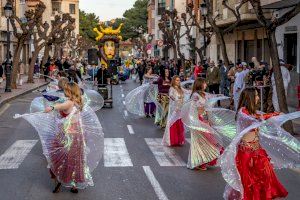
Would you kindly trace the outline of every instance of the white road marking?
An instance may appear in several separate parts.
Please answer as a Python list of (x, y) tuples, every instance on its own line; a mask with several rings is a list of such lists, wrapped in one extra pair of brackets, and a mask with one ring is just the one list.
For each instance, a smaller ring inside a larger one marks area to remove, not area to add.
[(125, 109), (124, 112), (125, 117), (128, 117), (128, 113)]
[(122, 98), (124, 98), (126, 96), (123, 94), (121, 94)]
[(9, 102), (8, 104), (7, 102), (2, 108), (0, 111), (0, 117), (4, 112), (5, 114), (5, 112), (10, 106)]
[(133, 166), (131, 159), (126, 146), (125, 142), (123, 138), (105, 138), (104, 143), (105, 144), (104, 151), (104, 166), (107, 167), (128, 167)]
[(122, 85), (120, 85), (120, 88), (122, 88)]
[(168, 198), (160, 185), (153, 173), (150, 167), (148, 166), (143, 166), (143, 169), (154, 190), (159, 200), (168, 200)]
[(126, 104), (124, 100), (123, 103), (124, 106)]
[(135, 134), (135, 133), (131, 125), (127, 125), (127, 128), (130, 134)]
[(33, 147), (34, 147), (38, 140), (18, 140), (0, 156), (0, 169), (15, 169), (19, 168), (20, 164), (22, 163)]
[(151, 150), (160, 166), (185, 166), (186, 164), (176, 153), (173, 148), (166, 147), (162, 145), (162, 139), (160, 138), (145, 138), (145, 140), (150, 149)]

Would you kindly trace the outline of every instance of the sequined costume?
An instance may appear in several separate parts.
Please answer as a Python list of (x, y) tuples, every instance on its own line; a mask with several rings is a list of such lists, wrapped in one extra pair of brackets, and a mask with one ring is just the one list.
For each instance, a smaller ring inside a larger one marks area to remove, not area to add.
[[(274, 114), (263, 114), (249, 115), (248, 111), (244, 108), (242, 108), (237, 115), (237, 133), (230, 144), (226, 149), (220, 159), (220, 164), (223, 177), (227, 183), (224, 194), (224, 199), (237, 200), (271, 200), (277, 198), (282, 198), (287, 197), (288, 193), (278, 180), (274, 172), (274, 169), (283, 168), (292, 168), (299, 167), (300, 163), (300, 142), (283, 129), (281, 127), (282, 124), (289, 120), (300, 117), (300, 112), (298, 112), (277, 116)], [(244, 140), (243, 138), (248, 132), (254, 135), (253, 140)]]
[[(222, 150), (222, 141), (218, 134), (208, 123), (205, 109), (211, 107), (209, 99), (217, 96), (205, 93), (205, 97), (197, 93), (193, 93), (191, 99), (191, 101), (185, 104), (182, 109), (182, 120), (186, 126), (190, 129), (191, 133), (191, 143), (187, 167), (191, 169), (198, 167), (203, 167), (215, 165), (218, 158)], [(204, 109), (204, 113), (199, 113), (199, 108)]]
[(165, 128), (166, 126), (168, 113), (169, 99), (168, 92), (169, 94), (170, 85), (170, 81), (163, 80), (161, 77), (154, 83), (158, 85), (158, 89), (157, 102), (159, 109), (157, 109), (155, 117), (155, 124), (159, 125), (161, 128)]
[(104, 147), (103, 131), (100, 123), (94, 111), (86, 105), (81, 112), (75, 105), (71, 112), (67, 114), (61, 112), (41, 113), (35, 113), (22, 115), (16, 117), (21, 117), (28, 121), (38, 132), (42, 145), (44, 154), (48, 162), (51, 171), (57, 180), (67, 187), (74, 187), (81, 189), (94, 185), (92, 178), (92, 172), (97, 166), (102, 156)]

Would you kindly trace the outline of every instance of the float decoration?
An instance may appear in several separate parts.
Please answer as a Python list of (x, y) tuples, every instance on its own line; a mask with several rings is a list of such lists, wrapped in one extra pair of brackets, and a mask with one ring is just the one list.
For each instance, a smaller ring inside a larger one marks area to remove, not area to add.
[(122, 22), (117, 29), (113, 29), (111, 25), (105, 28), (101, 25), (100, 25), (99, 29), (94, 27), (93, 31), (97, 33), (96, 41), (99, 43), (99, 53), (101, 64), (107, 68), (108, 66), (108, 61), (111, 60), (115, 60), (118, 55), (118, 51), (119, 43), (122, 39), (122, 36), (120, 35), (122, 26), (124, 26)]

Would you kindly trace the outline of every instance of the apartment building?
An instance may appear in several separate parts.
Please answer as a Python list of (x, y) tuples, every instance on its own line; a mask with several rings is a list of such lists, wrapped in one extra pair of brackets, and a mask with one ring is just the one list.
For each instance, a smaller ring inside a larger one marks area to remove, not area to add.
[[(7, 2), (6, 0), (1, 0), (0, 3), (1, 1), (0, 7), (1, 5), (0, 18), (1, 16), (0, 23), (0, 64), (4, 62), (6, 58), (7, 46), (7, 20), (4, 14), (4, 9), (3, 9)], [(14, 3), (13, 8), (14, 6), (14, 12), (20, 17), (24, 16), (24, 14), (25, 0), (15, 0)], [(25, 62), (27, 61), (26, 58), (28, 57), (29, 49), (29, 44), (25, 44), (23, 50), (21, 57), (21, 61)], [(15, 37), (14, 37), (12, 33), (10, 33), (11, 35), (11, 45), (10, 47), (12, 54), (13, 55), (16, 48), (16, 43), (17, 41)], [(10, 31), (12, 31), (12, 27), (10, 25)]]
[[(27, 10), (34, 9), (34, 8), (39, 1), (41, 1), (46, 5), (46, 9), (43, 15), (43, 19), (49, 23), (50, 24), (51, 24), (51, 20), (53, 20), (56, 15), (59, 15), (63, 13), (69, 13), (75, 20), (75, 28), (73, 36), (74, 35), (75, 36), (79, 34), (79, 0), (26, 0), (26, 8)], [(70, 49), (67, 45), (60, 53), (60, 56), (64, 56), (65, 57), (69, 55), (70, 55)], [(31, 45), (31, 50), (33, 50), (33, 45)], [(41, 51), (41, 54), (43, 54), (43, 51)]]
[[(270, 63), (270, 53), (265, 29), (257, 22), (256, 16), (251, 5), (247, 3), (240, 9), (242, 23), (231, 32), (225, 35), (224, 35), (228, 56), (230, 61), (235, 62), (239, 59), (249, 62), (252, 57), (256, 57), (260, 60), (264, 60)], [(297, 99), (296, 88), (299, 82), (300, 64), (300, 13), (287, 23), (277, 28), (276, 33), (277, 43), (280, 59), (284, 59), (286, 63), (294, 65), (295, 69), (291, 73), (292, 80), (290, 84), (288, 102), (293, 107), (297, 107), (298, 102)], [(261, 4), (263, 7), (265, 14), (271, 18), (281, 16), (294, 6), (300, 0), (261, 0)], [(226, 8), (222, 4), (222, 0), (212, 0), (213, 4), (213, 12), (215, 16), (217, 24), (222, 27), (226, 28), (235, 21), (234, 15)], [(215, 36), (213, 36), (211, 42), (206, 51), (207, 57), (215, 61), (222, 59), (221, 49), (219, 42)], [(203, 17), (199, 11), (200, 6), (203, 0), (187, 0), (187, 3), (192, 2), (195, 8), (195, 14), (199, 13), (199, 22), (203, 24)], [(240, 0), (228, 0), (228, 5), (234, 9), (239, 4)], [(197, 34), (196, 41), (199, 47), (203, 41), (202, 35)], [(209, 25), (207, 22), (207, 26), (209, 30)]]
[[(148, 7), (148, 34), (153, 36), (152, 45), (153, 46), (151, 56), (154, 56), (167, 57), (171, 59), (179, 55), (174, 55), (173, 51), (174, 50), (170, 49), (166, 53), (166, 55), (164, 55), (163, 48), (164, 48), (163, 39), (163, 35), (158, 26), (159, 21), (161, 18), (161, 14), (166, 10), (171, 10), (176, 9), (178, 12), (178, 16), (181, 16), (181, 13), (185, 12), (186, 6), (186, 0), (149, 0)], [(188, 60), (190, 56), (190, 51), (189, 46), (187, 42), (186, 37), (183, 37), (180, 42), (181, 46), (180, 45), (181, 51), (185, 56)], [(182, 24), (182, 28), (181, 32), (183, 33), (185, 32), (185, 28)]]

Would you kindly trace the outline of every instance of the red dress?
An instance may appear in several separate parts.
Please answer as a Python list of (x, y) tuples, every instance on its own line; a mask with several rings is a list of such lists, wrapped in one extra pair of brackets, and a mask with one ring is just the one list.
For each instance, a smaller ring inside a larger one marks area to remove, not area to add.
[[(51, 149), (53, 149), (50, 155), (50, 160), (51, 164), (50, 169), (51, 177), (58, 179), (58, 181), (68, 186), (75, 186), (82, 183), (86, 182), (84, 160), (85, 160), (84, 151), (84, 147), (85, 147), (83, 135), (81, 133), (79, 124), (77, 122), (73, 123), (73, 121), (68, 128), (67, 134), (65, 130), (64, 124), (59, 124), (59, 130), (60, 130), (56, 136), (56, 139), (51, 142)], [(69, 114), (63, 112), (59, 112), (62, 118), (66, 118)]]
[[(282, 185), (277, 178), (267, 153), (259, 144), (258, 135), (257, 136), (257, 140), (254, 139), (252, 142), (246, 142), (242, 141), (238, 147), (238, 150), (236, 158), (236, 165), (240, 175), (244, 191), (242, 200), (271, 200), (277, 198), (282, 198), (287, 197), (288, 193)], [(276, 113), (271, 114), (261, 115), (255, 116), (261, 119), (267, 119), (275, 115), (279, 115)], [(250, 115), (246, 109), (242, 109), (244, 113)]]
[(181, 120), (182, 119), (177, 120), (170, 128), (170, 138), (171, 146), (179, 146), (184, 144), (185, 142), (184, 130), (184, 126)]

